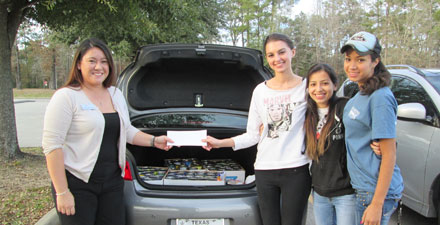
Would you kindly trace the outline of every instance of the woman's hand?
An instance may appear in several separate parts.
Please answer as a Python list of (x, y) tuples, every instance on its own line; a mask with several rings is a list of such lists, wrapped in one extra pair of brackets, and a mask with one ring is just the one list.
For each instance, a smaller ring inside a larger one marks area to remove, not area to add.
[(380, 225), (382, 214), (382, 208), (383, 206), (384, 205), (371, 203), (365, 210), (361, 221), (361, 224), (366, 225)]
[(169, 150), (174, 146), (168, 145), (167, 144), (168, 142), (173, 143), (174, 143), (174, 141), (166, 136), (164, 135), (156, 137), (155, 137), (153, 145), (154, 145), (154, 147), (167, 151)]
[(61, 148), (54, 150), (46, 155), (46, 159), (48, 171), (55, 189), (59, 193), (56, 196), (56, 201), (57, 209), (60, 213), (68, 215), (75, 215), (75, 206), (74, 197), (69, 190), (65, 171), (63, 151)]
[(217, 148), (221, 147), (220, 144), (220, 142), (221, 140), (215, 138), (208, 135), (206, 139), (202, 139), (202, 142), (206, 142), (207, 144), (206, 146), (202, 146), (205, 150), (209, 151), (213, 148)]
[(378, 156), (381, 156), (382, 154), (380, 148), (379, 142), (375, 141), (372, 141), (370, 144), (370, 146), (375, 154)]
[(74, 215), (75, 214), (75, 210), (74, 197), (70, 191), (68, 189), (67, 192), (64, 194), (56, 196), (57, 208), (58, 211), (62, 214), (64, 214), (68, 216), (70, 215)]

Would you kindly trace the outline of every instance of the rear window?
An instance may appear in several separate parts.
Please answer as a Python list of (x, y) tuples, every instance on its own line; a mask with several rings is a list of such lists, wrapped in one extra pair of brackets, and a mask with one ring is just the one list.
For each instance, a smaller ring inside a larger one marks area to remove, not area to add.
[(425, 77), (428, 82), (434, 87), (438, 94), (439, 93), (440, 95), (440, 76), (427, 76)]
[(246, 129), (247, 121), (247, 117), (245, 116), (225, 114), (213, 113), (169, 113), (165, 114), (161, 114), (149, 115), (139, 118), (133, 120), (132, 125), (138, 128), (204, 128), (227, 128), (242, 129)]

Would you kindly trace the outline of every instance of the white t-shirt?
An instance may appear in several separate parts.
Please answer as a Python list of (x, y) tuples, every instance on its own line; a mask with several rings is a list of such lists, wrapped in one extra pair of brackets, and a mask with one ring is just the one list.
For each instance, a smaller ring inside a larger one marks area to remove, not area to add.
[[(256, 161), (254, 165), (256, 170), (268, 170), (290, 168), (302, 166), (310, 162), (310, 159), (304, 154), (305, 150), (305, 144), (304, 139), (305, 135), (304, 126), (306, 107), (306, 82), (304, 79), (301, 84), (288, 90), (275, 90), (268, 88), (265, 82), (258, 85), (254, 90), (249, 111), (247, 127), (246, 133), (232, 138), (235, 143), (235, 150), (247, 148), (258, 143), (258, 149)], [(265, 125), (261, 136), (260, 137), (259, 130), (261, 124)]]
[(329, 109), (329, 107), (325, 107), (327, 108), (318, 108), (318, 114), (319, 120), (317, 124), (316, 132), (316, 137), (319, 138), (321, 133), (322, 129), (327, 122), (327, 116)]

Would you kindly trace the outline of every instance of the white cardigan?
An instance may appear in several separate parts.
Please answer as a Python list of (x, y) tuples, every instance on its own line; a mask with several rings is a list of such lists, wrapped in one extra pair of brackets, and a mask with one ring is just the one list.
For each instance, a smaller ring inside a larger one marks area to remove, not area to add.
[[(105, 122), (104, 117), (98, 107), (93, 104), (81, 89), (61, 88), (54, 93), (46, 109), (44, 123), (42, 143), (43, 151), (45, 155), (49, 154), (53, 150), (61, 148), (63, 151), (65, 168), (71, 173), (83, 181), (88, 182), (97, 160), (104, 132)], [(121, 176), (124, 176), (126, 147), (126, 143), (132, 143), (134, 137), (139, 130), (131, 125), (127, 107), (125, 100), (120, 90), (112, 86), (108, 90), (111, 96), (115, 110), (118, 112), (120, 120), (120, 134), (118, 142), (118, 161), (122, 172)]]

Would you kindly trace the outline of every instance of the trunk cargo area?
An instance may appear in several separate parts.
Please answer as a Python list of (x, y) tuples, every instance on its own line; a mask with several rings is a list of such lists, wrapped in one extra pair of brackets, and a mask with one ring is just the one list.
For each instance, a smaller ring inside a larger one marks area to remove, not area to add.
[[(250, 175), (254, 175), (254, 165), (257, 149), (256, 145), (246, 149), (235, 151), (231, 148), (226, 148), (212, 149), (211, 151), (207, 151), (198, 146), (186, 146), (178, 147), (174, 146), (170, 151), (164, 151), (156, 148), (128, 145), (127, 149), (133, 156), (135, 160), (135, 167), (167, 167), (166, 160), (173, 159), (196, 159), (201, 161), (208, 160), (214, 161), (215, 160), (231, 160), (234, 162), (239, 164), (245, 171), (245, 178)], [(214, 133), (209, 135), (220, 139), (234, 136), (240, 133), (232, 134), (222, 134)], [(156, 136), (160, 136), (162, 133), (150, 133)]]

